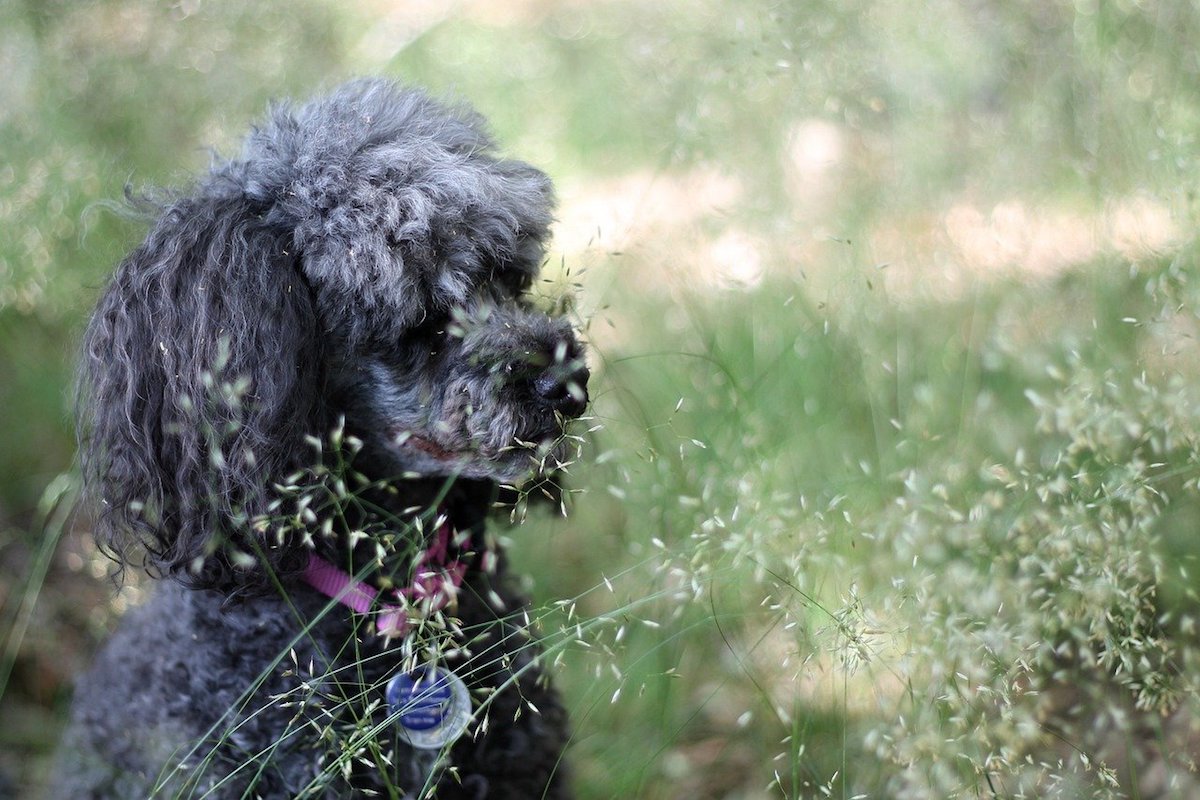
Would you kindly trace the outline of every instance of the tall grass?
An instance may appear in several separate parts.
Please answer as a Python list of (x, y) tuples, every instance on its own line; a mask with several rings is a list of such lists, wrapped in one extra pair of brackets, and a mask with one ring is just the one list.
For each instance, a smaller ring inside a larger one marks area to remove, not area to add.
[(1197, 316), (1188, 253), (1136, 268), (1112, 258), (1033, 286), (995, 285), (954, 303), (898, 302), (867, 288), (840, 309), (811, 307), (801, 282), (777, 281), (750, 292), (695, 302), (688, 327), (658, 351), (607, 361), (597, 446), (606, 463), (590, 473), (571, 519), (514, 540), (547, 597), (566, 593), (556, 576), (587, 552), (605, 553), (605, 579), (577, 602), (612, 628), (564, 659), (576, 706), (584, 708), (578, 746), (595, 796), (837, 796), (906, 797), (1189, 796), (1193, 786), (1188, 738), (1195, 707), (1193, 593), (1186, 540), (1197, 510), (1195, 357), (1189, 350)]

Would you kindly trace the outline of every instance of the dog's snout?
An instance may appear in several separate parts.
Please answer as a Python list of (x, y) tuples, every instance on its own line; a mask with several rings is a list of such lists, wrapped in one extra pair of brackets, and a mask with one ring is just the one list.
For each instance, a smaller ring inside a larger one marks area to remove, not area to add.
[(576, 417), (582, 414), (586, 407), (588, 399), (587, 388), (590, 373), (585, 364), (580, 363), (556, 364), (552, 365), (538, 375), (533, 382), (534, 389), (539, 399), (555, 410), (569, 417)]

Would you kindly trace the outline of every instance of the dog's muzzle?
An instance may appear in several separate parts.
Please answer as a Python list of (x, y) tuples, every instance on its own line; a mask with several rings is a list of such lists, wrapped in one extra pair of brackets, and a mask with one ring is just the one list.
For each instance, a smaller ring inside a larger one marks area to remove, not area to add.
[(591, 374), (584, 364), (576, 362), (555, 363), (533, 379), (534, 392), (538, 400), (550, 409), (568, 418), (574, 418), (580, 416), (586, 408), (588, 401), (587, 385)]

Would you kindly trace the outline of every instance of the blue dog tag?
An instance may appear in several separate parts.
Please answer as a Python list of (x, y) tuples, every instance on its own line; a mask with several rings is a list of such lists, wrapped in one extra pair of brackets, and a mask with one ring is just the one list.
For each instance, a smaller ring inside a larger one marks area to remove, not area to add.
[(424, 749), (440, 749), (453, 742), (466, 730), (471, 718), (471, 703), (468, 690), (460, 678), (447, 669), (435, 666), (425, 666), (408, 673), (397, 673), (389, 682), (386, 689), (386, 699), (390, 712), (395, 715), (401, 738), (413, 747)]

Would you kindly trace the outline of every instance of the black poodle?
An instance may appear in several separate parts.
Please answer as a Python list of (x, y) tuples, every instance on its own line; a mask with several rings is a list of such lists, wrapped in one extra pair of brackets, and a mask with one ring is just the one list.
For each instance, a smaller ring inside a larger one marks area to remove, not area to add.
[(56, 774), (55, 798), (334, 798), (569, 798), (563, 755), (568, 736), (565, 712), (541, 669), (525, 599), (514, 587), (487, 519), (502, 489), (562, 466), (574, 450), (566, 425), (586, 409), (588, 370), (570, 323), (536, 308), (527, 294), (542, 262), (554, 198), (548, 177), (527, 164), (498, 157), (479, 115), (383, 80), (361, 80), (300, 107), (278, 106), (246, 139), (241, 159), (218, 162), (193, 192), (138, 201), (155, 216), (149, 236), (118, 268), (87, 329), (80, 382), (81, 456), (86, 485), (97, 503), (96, 539), (109, 553), (160, 578), (150, 598), (128, 615), (79, 683)]

